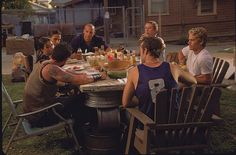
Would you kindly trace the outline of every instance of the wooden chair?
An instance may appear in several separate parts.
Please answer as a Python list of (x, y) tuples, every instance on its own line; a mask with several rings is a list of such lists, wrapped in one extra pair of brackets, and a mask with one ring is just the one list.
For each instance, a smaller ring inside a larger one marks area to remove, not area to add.
[(218, 86), (218, 85), (220, 86), (221, 85), (224, 78), (229, 67), (229, 62), (226, 61), (220, 58), (214, 57), (213, 58), (213, 75), (211, 84), (214, 86)]
[(174, 63), (173, 62), (177, 64), (179, 63), (178, 56), (178, 52), (168, 52), (167, 56), (166, 57), (166, 61), (170, 63)]
[[(69, 136), (69, 132), (72, 137), (75, 143), (75, 147), (78, 151), (79, 147), (79, 144), (74, 132), (73, 127), (72, 129), (73, 121), (70, 119), (66, 119), (56, 112), (54, 108), (57, 106), (64, 106), (60, 103), (56, 103), (47, 107), (41, 109), (36, 111), (27, 113), (19, 114), (18, 113), (15, 105), (8, 93), (5, 87), (2, 82), (2, 94), (6, 102), (7, 102), (12, 113), (12, 115), (17, 121), (17, 123), (13, 133), (6, 147), (5, 148), (5, 152), (7, 155), (7, 152), (12, 142), (18, 140), (23, 139), (34, 136), (45, 134), (49, 132), (51, 132), (58, 129), (64, 128), (68, 136)], [(31, 127), (30, 123), (25, 119), (28, 116), (40, 113), (41, 112), (47, 111), (48, 109), (52, 109), (54, 112), (61, 120), (59, 123), (50, 126), (44, 127)], [(22, 125), (24, 133), (24, 134), (25, 135), (16, 137), (18, 132), (21, 125)]]
[[(218, 118), (218, 120), (222, 120), (220, 118), (212, 114), (215, 103), (219, 101), (221, 94), (220, 88), (211, 88), (207, 86), (195, 86), (193, 87), (187, 87), (183, 89), (180, 96), (179, 105), (176, 102), (177, 93), (177, 89), (172, 89), (170, 100), (168, 97), (168, 90), (163, 90), (158, 93), (156, 97), (156, 101), (154, 111), (154, 119), (149, 118), (142, 112), (135, 108), (126, 108), (131, 115), (125, 154), (129, 154), (131, 150), (135, 149), (141, 154), (162, 153), (168, 153), (172, 151), (203, 149), (208, 147), (208, 139), (209, 131), (210, 127), (218, 123), (212, 118)], [(137, 128), (137, 122), (139, 121), (144, 125), (143, 130)], [(199, 100), (199, 92), (201, 96)]]
[[(226, 61), (220, 58), (214, 57), (213, 58), (213, 69), (211, 86), (214, 87), (212, 86), (216, 87), (220, 87), (224, 88), (230, 85), (227, 84), (222, 84), (223, 81), (229, 67), (229, 62)], [(216, 104), (214, 112), (215, 114), (220, 115), (220, 103)]]

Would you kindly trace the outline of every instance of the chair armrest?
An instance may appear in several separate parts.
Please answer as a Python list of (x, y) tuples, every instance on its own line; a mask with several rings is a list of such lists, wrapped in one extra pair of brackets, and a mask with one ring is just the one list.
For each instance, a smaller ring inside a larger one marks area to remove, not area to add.
[(155, 124), (155, 122), (150, 118), (138, 109), (134, 108), (126, 108), (129, 113), (134, 116), (134, 117), (145, 125)]
[(23, 102), (23, 100), (17, 100), (12, 102), (14, 103), (12, 104), (18, 104)]
[(197, 84), (197, 86), (205, 86), (216, 87), (220, 87), (225, 88), (233, 84), (224, 84), (220, 83), (218, 84), (205, 84), (207, 85), (201, 84)]
[(209, 86), (214, 87), (220, 87), (225, 88), (231, 85), (232, 84), (212, 84)]
[(212, 116), (212, 121), (216, 124), (223, 124), (224, 122), (224, 120), (220, 117), (214, 114)]
[(64, 105), (60, 103), (57, 103), (53, 104), (49, 106), (43, 108), (35, 111), (22, 114), (18, 115), (18, 117), (24, 117), (39, 113), (43, 111), (45, 111), (49, 109), (53, 108), (57, 106), (62, 106)]

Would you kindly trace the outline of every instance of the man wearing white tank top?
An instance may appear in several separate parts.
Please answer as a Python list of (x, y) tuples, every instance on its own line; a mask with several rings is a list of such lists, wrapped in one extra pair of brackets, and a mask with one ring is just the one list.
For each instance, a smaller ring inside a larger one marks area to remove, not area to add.
[(199, 85), (200, 84), (209, 84), (211, 83), (212, 75), (213, 63), (213, 59), (209, 52), (205, 49), (207, 40), (207, 32), (205, 28), (201, 27), (195, 27), (197, 28), (193, 28), (188, 31), (189, 36), (188, 37), (189, 41), (188, 42), (188, 46), (183, 48), (178, 54), (178, 56), (180, 64), (184, 64), (186, 61), (186, 65), (188, 70), (196, 79)]

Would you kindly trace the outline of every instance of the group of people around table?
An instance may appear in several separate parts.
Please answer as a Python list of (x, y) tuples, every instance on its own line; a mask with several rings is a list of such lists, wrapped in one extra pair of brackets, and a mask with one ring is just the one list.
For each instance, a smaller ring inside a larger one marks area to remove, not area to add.
[[(72, 39), (71, 46), (65, 43), (61, 42), (61, 33), (58, 31), (53, 31), (50, 35), (50, 37), (43, 37), (39, 39), (39, 46), (38, 48), (36, 62), (32, 71), (26, 83), (24, 92), (23, 107), (24, 112), (31, 112), (52, 104), (56, 102), (60, 102), (65, 106), (62, 108), (57, 108), (56, 111), (66, 118), (70, 117), (75, 119), (74, 127), (77, 132), (79, 142), (83, 146), (84, 142), (83, 137), (82, 127), (85, 122), (90, 121), (92, 122), (96, 115), (96, 111), (84, 106), (85, 95), (81, 93), (68, 97), (60, 97), (56, 96), (59, 83), (68, 83), (76, 85), (80, 85), (94, 82), (98, 80), (106, 79), (106, 73), (101, 73), (95, 76), (84, 74), (86, 73), (77, 74), (71, 71), (63, 69), (62, 67), (71, 56), (80, 48), (83, 53), (87, 50), (94, 53), (94, 47), (101, 48), (102, 44), (105, 48), (105, 50), (109, 50), (109, 48), (101, 38), (95, 35), (95, 27), (91, 24), (85, 24), (82, 35), (79, 35)], [(169, 89), (176, 88), (180, 82), (179, 79), (183, 79), (189, 84), (209, 84), (211, 81), (213, 60), (209, 52), (205, 49), (207, 40), (207, 33), (205, 28), (199, 27), (190, 29), (188, 33), (188, 46), (184, 48), (178, 53), (179, 63), (186, 63), (188, 71), (185, 71), (177, 65), (164, 61), (165, 50), (166, 46), (163, 39), (158, 36), (158, 24), (154, 21), (147, 21), (144, 28), (144, 33), (140, 38), (139, 42), (140, 42), (139, 50), (141, 63), (129, 70), (126, 84), (123, 92), (122, 103), (123, 107), (138, 105), (141, 111), (142, 111), (152, 118), (153, 116), (153, 110), (149, 84), (149, 80), (160, 80), (164, 83), (163, 88)], [(30, 124), (35, 127), (42, 126), (46, 126), (59, 121), (52, 111), (47, 111), (47, 112), (27, 118)]]

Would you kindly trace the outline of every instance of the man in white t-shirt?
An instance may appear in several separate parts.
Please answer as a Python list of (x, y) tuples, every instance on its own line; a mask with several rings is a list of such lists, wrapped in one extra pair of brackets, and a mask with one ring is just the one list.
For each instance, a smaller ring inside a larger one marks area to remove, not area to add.
[(207, 32), (205, 28), (201, 27), (195, 27), (197, 28), (193, 28), (188, 31), (189, 37), (188, 46), (183, 48), (178, 54), (179, 64), (184, 64), (186, 60), (186, 65), (188, 70), (196, 79), (199, 85), (200, 84), (209, 84), (211, 83), (212, 75), (213, 63), (213, 59), (209, 52), (205, 49), (207, 40)]

